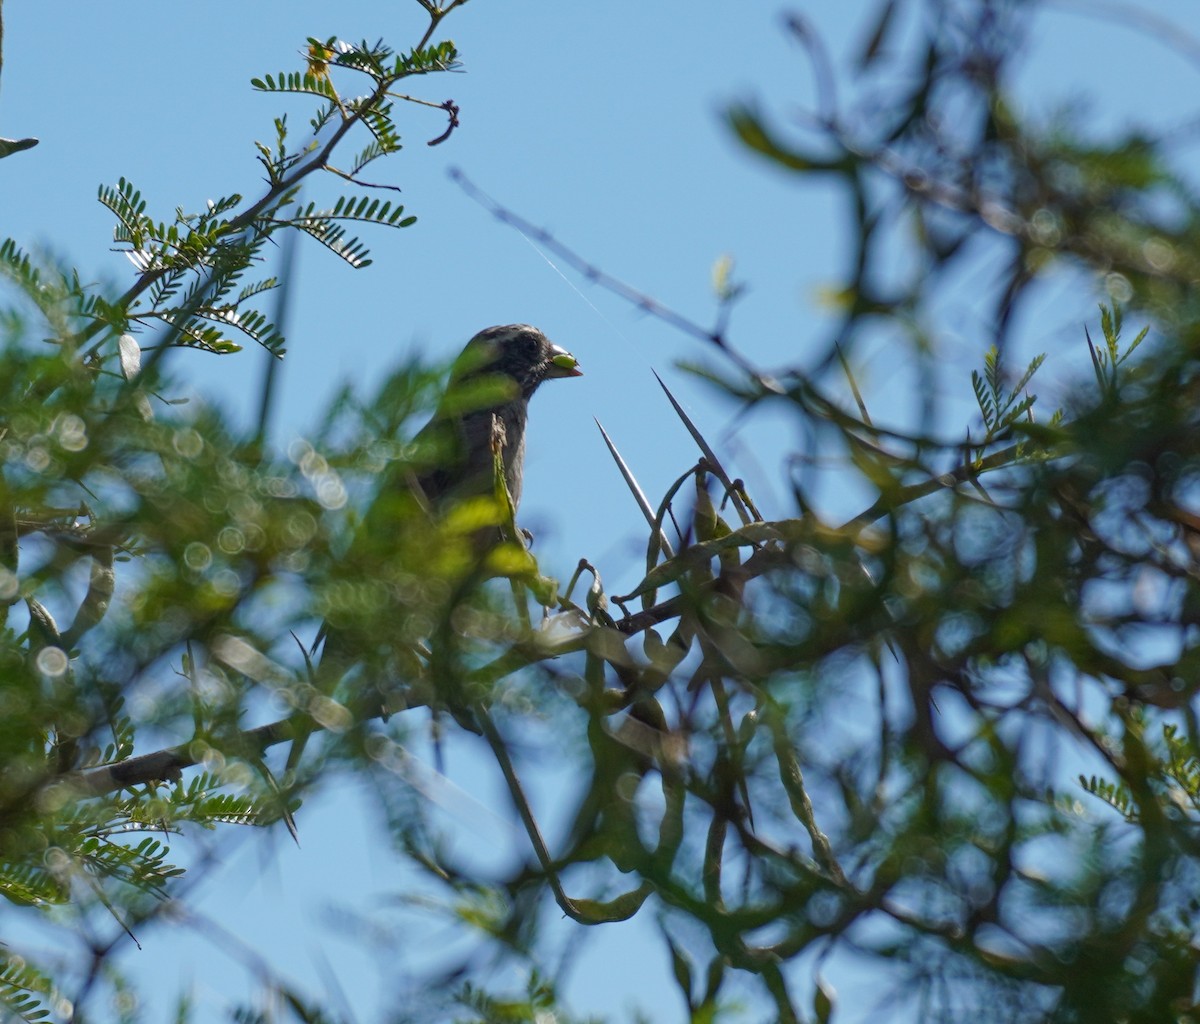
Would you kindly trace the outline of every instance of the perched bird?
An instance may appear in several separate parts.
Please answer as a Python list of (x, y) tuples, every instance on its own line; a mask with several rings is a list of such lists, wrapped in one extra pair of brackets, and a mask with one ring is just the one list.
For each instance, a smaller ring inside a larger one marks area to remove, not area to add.
[[(505, 482), (514, 510), (521, 498), (529, 400), (543, 381), (583, 375), (573, 354), (551, 342), (539, 329), (523, 323), (488, 327), (473, 337), (455, 363), (445, 395), (430, 421), (413, 439), (418, 451), (432, 453), (433, 465), (402, 480), (383, 480), (381, 490), (364, 516), (359, 535), (363, 543), (375, 548), (395, 529), (396, 489), (407, 489), (436, 517), (461, 500), (495, 493), (497, 452), (501, 457)], [(321, 661), (326, 686), (331, 684), (354, 664), (361, 639), (353, 639), (327, 622), (320, 630), (312, 653), (323, 643)], [(286, 768), (295, 770), (311, 727), (298, 722)], [(481, 530), (486, 548), (500, 539), (498, 529)]]
[[(489, 327), (471, 338), (455, 365), (443, 404), (414, 440), (435, 443), (441, 453), (438, 464), (415, 479), (415, 488), (435, 510), (464, 497), (492, 493), (496, 449), (501, 451), (506, 485), (514, 507), (518, 506), (522, 491), (528, 402), (540, 384), (549, 379), (581, 376), (576, 360), (568, 351), (552, 343), (540, 330), (524, 323)], [(464, 391), (478, 383), (487, 395), (484, 405), (462, 411)]]

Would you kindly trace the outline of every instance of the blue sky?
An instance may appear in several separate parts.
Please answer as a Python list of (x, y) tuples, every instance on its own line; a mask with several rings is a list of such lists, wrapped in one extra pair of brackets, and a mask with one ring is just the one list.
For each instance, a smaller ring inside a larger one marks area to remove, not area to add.
[[(420, 96), (459, 103), (463, 125), (444, 146), (424, 145), (445, 127), (438, 113), (415, 107), (399, 112), (406, 150), (369, 175), (399, 186), (417, 225), (399, 232), (363, 231), (375, 264), (354, 272), (315, 244), (302, 244), (274, 435), (281, 445), (311, 429), (338, 382), (366, 385), (411, 352), (446, 360), (481, 326), (530, 321), (577, 354), (586, 376), (545, 387), (534, 404), (522, 521), (536, 533), (543, 570), (565, 579), (580, 556), (595, 562), (613, 592), (639, 579), (643, 528), (591, 421), (599, 416), (653, 498), (697, 456), (649, 372), (656, 367), (754, 491), (767, 516), (791, 514), (779, 466), (798, 438), (770, 416), (742, 421), (732, 405), (674, 367), (680, 359), (712, 358), (694, 343), (574, 276), (463, 195), (446, 177), (455, 165), (494, 198), (551, 232), (598, 266), (704, 323), (713, 315), (710, 268), (727, 253), (751, 289), (735, 315), (731, 338), (746, 355), (768, 367), (817, 358), (828, 326), (817, 296), (837, 280), (846, 255), (841, 198), (825, 187), (797, 183), (740, 150), (721, 119), (729, 102), (759, 97), (780, 120), (812, 101), (812, 76), (804, 55), (780, 30), (782, 6), (776, 2), (556, 4), (473, 0), (442, 26), (463, 54), (465, 73), (420, 81)], [(299, 130), (310, 108), (250, 90), (250, 77), (296, 68), (306, 36), (384, 39), (400, 50), (418, 39), (425, 17), (416, 2), (255, 2), (77, 4), (47, 1), (6, 5), (0, 136), (39, 136), (38, 148), (0, 163), (0, 234), (52, 252), (91, 278), (123, 286), (133, 279), (129, 261), (110, 251), (112, 220), (95, 199), (97, 186), (128, 177), (162, 218), (234, 190), (253, 198), (261, 187), (252, 141), (270, 139), (272, 118), (287, 108)], [(322, 957), (350, 992), (374, 970), (334, 934), (320, 909), (345, 900), (363, 909), (389, 900), (398, 874), (360, 803), (344, 792), (304, 808), (302, 849), (251, 833), (201, 889), (203, 909), (292, 975), (323, 990)], [(1138, 9), (1179, 26), (1169, 46), (1064, 2), (1039, 15), (1016, 95), (1027, 111), (1045, 113), (1072, 99), (1086, 102), (1106, 129), (1145, 119), (1160, 130), (1193, 120), (1200, 13), (1189, 0), (1161, 0)], [(939, 306), (944, 426), (960, 430), (970, 421), (969, 378), (986, 344), (977, 297), (988, 285), (986, 258), (976, 279)], [(1022, 346), (1051, 354), (1043, 375), (1056, 383), (1090, 372), (1078, 337), (1098, 298), (1066, 274), (1021, 328)], [(235, 981), (208, 941), (154, 933), (123, 965), (162, 996), (194, 976), (203, 1005), (216, 1008)], [(679, 1014), (660, 950), (653, 949), (619, 976), (579, 969), (569, 990), (576, 1011), (621, 1013), (635, 1003), (660, 1014)], [(496, 779), (467, 752), (439, 789), (467, 842), (517, 844)], [(250, 420), (264, 359), (250, 349), (230, 358), (184, 353), (173, 364), (189, 389)], [(912, 375), (901, 352), (883, 336), (857, 354), (857, 368), (875, 416), (902, 425), (913, 416)], [(813, 21), (841, 67), (874, 3), (796, 4)], [(637, 928), (612, 928), (588, 935), (594, 963), (644, 947)], [(833, 518), (857, 512), (863, 496), (832, 487), (823, 497)], [(362, 888), (351, 894), (328, 892), (326, 880), (349, 863)], [(309, 191), (317, 201), (342, 191), (331, 177)]]

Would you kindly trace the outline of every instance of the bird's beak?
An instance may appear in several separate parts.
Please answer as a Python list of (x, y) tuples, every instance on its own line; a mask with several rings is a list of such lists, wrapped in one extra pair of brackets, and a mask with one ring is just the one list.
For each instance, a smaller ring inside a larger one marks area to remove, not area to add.
[(572, 354), (559, 346), (551, 344), (550, 349), (550, 355), (549, 366), (544, 377), (550, 379), (583, 376), (582, 372), (578, 366), (578, 362)]

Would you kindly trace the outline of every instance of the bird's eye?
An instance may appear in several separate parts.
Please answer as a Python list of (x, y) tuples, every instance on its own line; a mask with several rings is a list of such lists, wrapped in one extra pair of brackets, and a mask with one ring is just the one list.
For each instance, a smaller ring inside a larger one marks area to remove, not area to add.
[(535, 336), (530, 334), (524, 334), (519, 337), (518, 342), (519, 351), (527, 361), (532, 362), (538, 359), (541, 353), (541, 347), (539, 339)]

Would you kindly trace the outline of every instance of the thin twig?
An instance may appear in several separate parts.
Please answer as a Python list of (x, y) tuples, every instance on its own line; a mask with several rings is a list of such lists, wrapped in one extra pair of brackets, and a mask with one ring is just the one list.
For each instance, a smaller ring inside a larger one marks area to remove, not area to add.
[(536, 226), (493, 199), (470, 181), (458, 167), (452, 167), (448, 172), (451, 179), (469, 196), (500, 222), (513, 227), (523, 235), (549, 250), (589, 280), (684, 333), (716, 347), (765, 390), (779, 393), (777, 382), (763, 376), (743, 357), (730, 347), (722, 332), (702, 327), (694, 321), (586, 260), (545, 230)]

